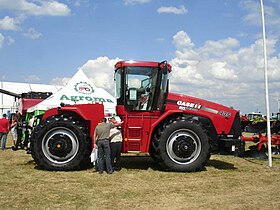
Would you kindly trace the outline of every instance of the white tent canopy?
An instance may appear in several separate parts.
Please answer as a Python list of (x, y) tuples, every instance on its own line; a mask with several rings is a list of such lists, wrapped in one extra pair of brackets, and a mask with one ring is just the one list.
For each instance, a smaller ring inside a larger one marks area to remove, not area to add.
[(114, 114), (115, 112), (116, 101), (114, 97), (109, 93), (105, 90), (101, 88), (97, 88), (88, 78), (81, 69), (69, 80), (69, 81), (64, 87), (54, 94), (48, 98), (36, 105), (28, 109), (27, 112), (33, 112), (36, 110), (47, 110), (55, 107), (59, 107), (61, 103), (68, 104), (87, 104), (96, 102), (103, 103), (104, 107), (105, 114)]

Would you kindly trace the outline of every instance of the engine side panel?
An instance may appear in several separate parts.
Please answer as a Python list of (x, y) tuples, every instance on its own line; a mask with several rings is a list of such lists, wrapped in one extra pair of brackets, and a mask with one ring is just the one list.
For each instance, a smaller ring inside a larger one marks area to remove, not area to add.
[(166, 111), (171, 110), (180, 110), (184, 113), (189, 114), (200, 116), (207, 118), (211, 120), (216, 130), (217, 134), (230, 134), (236, 115), (239, 111), (230, 108), (225, 106), (208, 101), (193, 97), (169, 93), (166, 102)]

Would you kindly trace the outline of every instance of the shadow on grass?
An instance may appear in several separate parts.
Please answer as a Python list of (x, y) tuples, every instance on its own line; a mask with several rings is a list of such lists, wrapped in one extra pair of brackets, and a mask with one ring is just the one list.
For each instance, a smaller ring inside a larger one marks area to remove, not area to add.
[(205, 166), (210, 166), (211, 168), (211, 166), (217, 169), (224, 170), (235, 170), (237, 169), (233, 164), (218, 160), (208, 160), (207, 165)]
[(24, 164), (27, 165), (34, 165), (35, 166), (36, 165), (34, 160), (30, 160), (26, 163)]
[(135, 169), (146, 170), (150, 168), (154, 170), (161, 170), (159, 166), (151, 157), (147, 156), (124, 156), (123, 158), (122, 156), (121, 162), (122, 168), (131, 169)]
[(22, 163), (18, 163), (17, 165), (22, 165), (32, 167), (33, 166), (35, 170), (37, 166), (34, 160), (32, 160), (34, 159), (30, 160), (26, 162)]
[[(149, 156), (122, 156), (121, 159), (121, 164), (122, 168), (128, 169), (143, 170), (148, 170), (149, 168), (153, 170), (160, 171), (169, 171), (161, 167)], [(223, 161), (217, 160), (208, 160), (206, 167), (202, 167), (202, 171), (206, 171), (207, 170), (207, 166), (222, 170), (236, 170), (237, 168), (232, 164)], [(39, 170), (44, 170), (36, 164), (34, 160), (31, 160), (26, 163), (26, 165), (34, 165), (34, 169)], [(90, 163), (81, 167), (78, 171), (82, 170), (86, 170), (94, 167), (91, 163)]]
[[(167, 171), (159, 166), (151, 157), (147, 156), (137, 156), (133, 157), (122, 157), (122, 167), (128, 169), (135, 169), (146, 170), (149, 168), (160, 171)], [(233, 164), (218, 160), (208, 160), (206, 167), (207, 166), (214, 167), (214, 168), (222, 170), (235, 170), (237, 169)], [(204, 167), (203, 166), (202, 171), (208, 170)]]

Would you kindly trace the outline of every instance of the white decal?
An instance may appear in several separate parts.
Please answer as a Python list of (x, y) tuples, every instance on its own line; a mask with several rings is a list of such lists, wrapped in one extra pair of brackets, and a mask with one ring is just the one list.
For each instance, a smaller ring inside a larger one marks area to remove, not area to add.
[(219, 112), (220, 115), (226, 118), (230, 118), (231, 114), (232, 113), (228, 112), (222, 110), (222, 111)]
[(194, 103), (181, 101), (177, 101), (177, 105), (178, 105), (180, 110), (197, 110), (201, 108), (203, 106), (200, 104)]

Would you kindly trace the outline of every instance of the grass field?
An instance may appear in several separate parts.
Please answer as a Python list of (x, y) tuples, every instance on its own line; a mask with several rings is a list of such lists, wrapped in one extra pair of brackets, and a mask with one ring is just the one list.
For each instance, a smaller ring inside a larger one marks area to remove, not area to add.
[(146, 156), (122, 157), (123, 169), (111, 175), (96, 173), (93, 168), (81, 171), (67, 172), (55, 172), (39, 170), (31, 157), (24, 150), (14, 151), (10, 150), (12, 142), (10, 136), (7, 143), (8, 149), (0, 152), (0, 209), (127, 209), (233, 209), (280, 209), (280, 155), (274, 155), (273, 160), (273, 169), (268, 168), (268, 160), (258, 160), (250, 158), (240, 158), (231, 156), (213, 155), (203, 171), (194, 173), (180, 173), (160, 171), (152, 160)]

